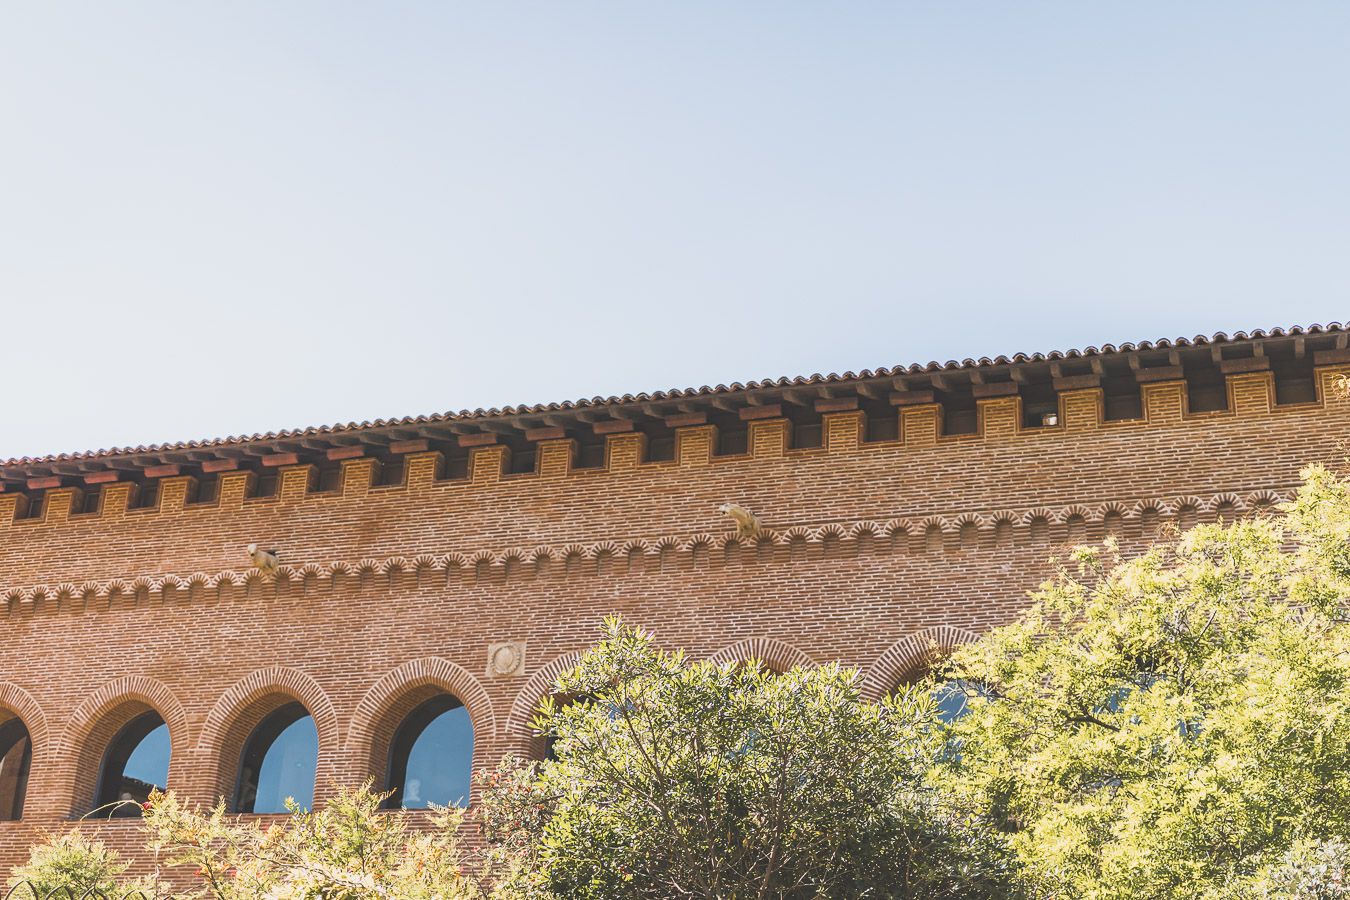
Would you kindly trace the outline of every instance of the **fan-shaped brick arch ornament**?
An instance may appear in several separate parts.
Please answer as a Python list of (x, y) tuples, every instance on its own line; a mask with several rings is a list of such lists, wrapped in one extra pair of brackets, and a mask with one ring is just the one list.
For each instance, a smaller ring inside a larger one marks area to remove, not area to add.
[(89, 733), (109, 711), (129, 701), (140, 702), (154, 709), (168, 726), (171, 747), (185, 748), (189, 746), (188, 735), (188, 719), (185, 709), (170, 689), (162, 683), (148, 676), (130, 675), (111, 681), (84, 699), (72, 713), (67, 721), (63, 742), (62, 758), (71, 758)]
[(254, 671), (227, 690), (216, 702), (205, 719), (196, 747), (198, 751), (218, 751), (233, 720), (254, 702), (271, 694), (290, 695), (302, 703), (313, 718), (318, 736), (321, 755), (327, 747), (334, 751), (340, 746), (338, 720), (333, 705), (326, 694), (314, 679), (299, 670), (286, 667), (271, 667)]
[(570, 652), (557, 657), (531, 675), (513, 702), (506, 724), (506, 735), (513, 740), (527, 742), (533, 740), (535, 736), (530, 724), (541, 701), (554, 692), (554, 684), (563, 673), (576, 666), (581, 657), (581, 652)]
[(815, 661), (803, 651), (784, 642), (769, 638), (756, 638), (744, 640), (721, 650), (711, 656), (709, 660), (719, 665), (729, 663), (744, 662), (754, 659), (759, 660), (772, 671), (783, 672), (795, 667), (810, 667), (816, 665)]
[(466, 707), (476, 738), (493, 736), (496, 732), (495, 714), (489, 695), (479, 680), (463, 667), (439, 657), (426, 657), (407, 662), (387, 674), (368, 690), (356, 708), (349, 726), (346, 747), (349, 754), (353, 751), (368, 751), (373, 740), (375, 727), (386, 712), (398, 699), (419, 688), (437, 687), (452, 695)]
[(920, 630), (898, 641), (886, 650), (867, 670), (862, 682), (862, 693), (868, 700), (879, 700), (892, 691), (900, 681), (928, 667), (936, 656), (940, 656), (976, 639), (977, 635), (965, 629), (948, 625), (942, 625)]
[(49, 732), (44, 712), (34, 697), (26, 690), (10, 682), (0, 682), (0, 719), (8, 718), (2, 712), (8, 712), (18, 717), (27, 729), (35, 757), (42, 758), (52, 749), (49, 742)]

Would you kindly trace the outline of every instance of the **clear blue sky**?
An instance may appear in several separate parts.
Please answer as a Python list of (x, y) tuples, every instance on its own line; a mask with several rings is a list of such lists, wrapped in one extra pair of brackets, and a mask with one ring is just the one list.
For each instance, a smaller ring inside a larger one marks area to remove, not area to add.
[(1350, 318), (1350, 4), (1339, 2), (906, 3), (566, 2), (40, 2), (0, 1), (0, 293), (4, 365), (0, 457), (266, 430), (299, 425), (1247, 328)]

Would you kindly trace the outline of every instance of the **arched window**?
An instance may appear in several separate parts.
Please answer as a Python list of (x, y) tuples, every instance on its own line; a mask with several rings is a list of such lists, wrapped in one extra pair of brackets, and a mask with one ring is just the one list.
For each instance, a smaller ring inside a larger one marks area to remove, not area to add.
[(467, 709), (458, 699), (448, 694), (439, 694), (418, 705), (400, 724), (392, 741), (387, 790), (393, 791), (384, 804), (391, 808), (421, 809), (433, 804), (444, 806), (467, 806), (469, 802), (474, 733)]
[(22, 817), (24, 801), (32, 754), (32, 744), (27, 728), (21, 719), (14, 717), (0, 724), (0, 821), (18, 820)]
[(104, 755), (94, 805), (96, 810), (111, 817), (128, 817), (141, 815), (139, 805), (147, 800), (152, 790), (166, 790), (171, 749), (168, 728), (161, 716), (152, 710), (136, 716), (117, 733)]
[(312, 807), (318, 745), (317, 731), (313, 718), (300, 702), (291, 702), (273, 711), (255, 728), (245, 744), (236, 791), (234, 810), (243, 813), (283, 813), (287, 811), (286, 800), (291, 797), (302, 810)]

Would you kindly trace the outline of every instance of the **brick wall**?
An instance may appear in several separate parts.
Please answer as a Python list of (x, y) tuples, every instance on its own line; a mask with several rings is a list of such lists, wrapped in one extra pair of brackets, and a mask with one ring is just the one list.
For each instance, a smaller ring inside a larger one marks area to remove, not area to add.
[[(437, 482), (437, 454), (413, 452), (400, 485), (372, 487), (373, 459), (344, 459), (340, 491), (311, 494), (309, 466), (283, 465), (276, 497), (245, 499), (250, 472), (225, 472), (214, 503), (187, 505), (189, 477), (163, 477), (154, 507), (128, 510), (129, 484), (109, 484), (98, 513), (71, 515), (71, 489), (48, 490), (41, 518), (14, 520), (18, 497), (0, 495), (0, 713), (24, 718), (35, 745), (24, 820), (0, 823), (0, 869), (9, 870), (36, 837), (88, 809), (106, 741), (137, 713), (153, 707), (168, 723), (173, 750), (168, 782), (178, 793), (203, 802), (231, 793), (244, 738), (267, 713), (298, 698), (314, 715), (320, 743), (317, 800), (334, 783), (381, 775), (399, 717), (434, 690), (447, 690), (465, 702), (475, 729), (475, 768), (491, 765), (506, 752), (536, 756), (542, 749), (527, 722), (553, 677), (593, 640), (602, 617), (616, 612), (697, 657), (763, 657), (776, 667), (838, 659), (861, 670), (867, 692), (877, 697), (920, 668), (933, 645), (951, 646), (1013, 616), (1063, 544), (1118, 534), (1128, 547), (1139, 547), (1166, 522), (1186, 524), (1251, 513), (1289, 494), (1304, 463), (1340, 461), (1347, 401), (1330, 388), (1339, 368), (1321, 367), (1319, 403), (1276, 407), (1269, 371), (1228, 375), (1229, 410), (1190, 415), (1182, 381), (1145, 383), (1142, 420), (1102, 422), (1102, 393), (1094, 389), (1061, 392), (1059, 426), (1024, 430), (1017, 396), (980, 398), (977, 434), (944, 437), (937, 405), (902, 406), (898, 441), (864, 443), (858, 411), (827, 412), (820, 449), (788, 450), (786, 418), (753, 418), (746, 456), (715, 458), (713, 425), (678, 427), (674, 462), (641, 464), (642, 433), (607, 433), (605, 467), (573, 471), (570, 440), (541, 439), (536, 473), (505, 476), (502, 446), (476, 447), (466, 479)], [(715, 507), (729, 500), (755, 510), (769, 530), (757, 540), (736, 541)], [(523, 643), (524, 667), (509, 676), (490, 673), (489, 645)], [(283, 566), (275, 579), (253, 573), (243, 547), (253, 542), (278, 550)], [(138, 844), (134, 822), (86, 825), (124, 849)]]

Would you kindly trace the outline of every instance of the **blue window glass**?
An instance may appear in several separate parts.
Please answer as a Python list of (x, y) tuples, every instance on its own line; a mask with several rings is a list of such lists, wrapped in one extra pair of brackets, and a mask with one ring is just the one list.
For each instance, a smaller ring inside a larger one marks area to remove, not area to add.
[(392, 808), (423, 809), (431, 805), (448, 806), (467, 806), (469, 801), (473, 748), (473, 728), (467, 710), (459, 700), (448, 694), (441, 694), (421, 704), (400, 725), (391, 747), (388, 790), (393, 792), (384, 805)]
[(301, 703), (290, 703), (273, 712), (258, 725), (246, 743), (241, 765), (234, 807), (236, 811), (246, 813), (281, 813), (287, 811), (286, 800), (291, 797), (301, 809), (307, 810), (312, 806), (318, 747), (317, 730), (312, 718)]
[(14, 717), (0, 724), (0, 821), (21, 819), (32, 754), (31, 741), (26, 727), (21, 719)]
[(152, 790), (166, 790), (171, 750), (168, 728), (159, 714), (152, 711), (138, 716), (122, 728), (109, 746), (104, 757), (95, 804), (97, 809), (111, 817), (128, 817), (141, 815), (140, 805), (146, 801)]
[(968, 711), (968, 696), (969, 686), (964, 682), (959, 680), (943, 683), (934, 690), (933, 697), (937, 707), (937, 718), (944, 723), (951, 723), (964, 716)]

